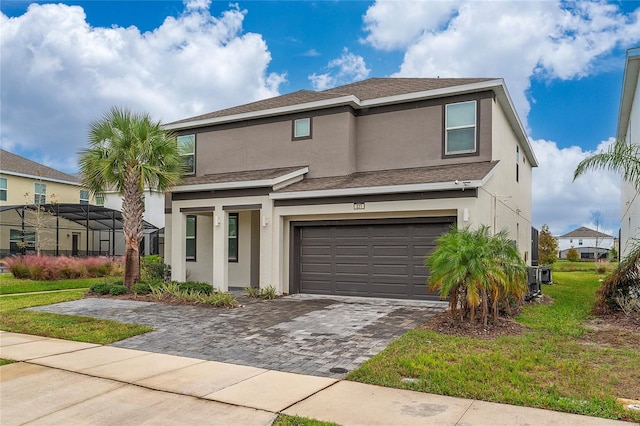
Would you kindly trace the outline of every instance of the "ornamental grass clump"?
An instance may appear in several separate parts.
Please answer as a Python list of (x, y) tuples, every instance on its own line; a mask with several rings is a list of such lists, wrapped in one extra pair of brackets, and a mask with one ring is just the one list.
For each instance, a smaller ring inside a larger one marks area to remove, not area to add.
[(68, 279), (91, 278), (114, 276), (121, 275), (123, 270), (121, 260), (104, 257), (95, 257), (81, 258), (62, 256), (40, 256), (33, 254), (28, 255), (19, 255), (13, 256), (3, 259), (3, 263), (9, 270), (15, 278), (22, 279), (30, 279), (40, 281), (47, 281)]
[(509, 239), (507, 231), (502, 231), (490, 237), (488, 226), (481, 226), (475, 231), (467, 227), (461, 229), (453, 228), (436, 240), (437, 247), (433, 253), (425, 259), (425, 265), (429, 270), (430, 275), (427, 283), (432, 290), (438, 290), (442, 298), (448, 298), (452, 317), (475, 322), (478, 310), (483, 323), (487, 325), (490, 308), (495, 322), (498, 318), (500, 310), (510, 315), (513, 307), (521, 305), (527, 290), (527, 268), (514, 243)]

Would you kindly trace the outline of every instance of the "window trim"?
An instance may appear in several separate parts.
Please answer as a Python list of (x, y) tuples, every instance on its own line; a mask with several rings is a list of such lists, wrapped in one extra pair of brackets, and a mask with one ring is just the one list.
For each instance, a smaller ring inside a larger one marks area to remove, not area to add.
[[(197, 215), (186, 215), (185, 224), (185, 260), (188, 262), (193, 262), (197, 261)], [(186, 244), (188, 240), (194, 240), (194, 252), (192, 257), (187, 254), (187, 244)], [(193, 219), (194, 229), (192, 237), (188, 233), (188, 221)]]
[[(292, 141), (301, 140), (312, 139), (313, 131), (313, 121), (312, 117), (301, 117), (303, 118), (293, 119), (292, 122)], [(300, 136), (296, 136), (296, 124), (298, 121), (302, 121), (304, 120), (308, 120), (309, 124), (309, 131), (308, 135)]]
[(0, 178), (0, 201), (7, 201), (8, 197), (8, 182), (7, 178)]
[[(443, 123), (443, 158), (446, 158), (462, 156), (475, 156), (479, 155), (479, 135), (478, 126), (480, 114), (479, 107), (479, 102), (475, 99), (449, 103), (444, 104)], [(475, 121), (473, 125), (460, 126), (456, 126), (449, 128), (447, 125), (448, 107), (452, 105), (466, 104), (464, 103), (473, 103), (475, 107), (474, 109)], [(449, 130), (455, 130), (469, 128), (474, 128), (474, 146), (473, 150), (457, 151), (450, 152), (448, 148), (448, 138)]]
[(105, 194), (103, 193), (99, 193), (95, 195), (95, 201), (97, 206), (104, 206), (105, 202)]
[[(233, 219), (234, 217), (236, 226), (236, 231), (235, 236), (231, 236), (227, 231), (227, 261), (230, 263), (239, 263), (239, 213), (235, 212), (236, 213), (228, 213), (228, 222), (230, 225), (232, 217)], [(229, 244), (232, 239), (235, 239), (236, 243), (236, 250), (235, 257), (231, 257), (231, 254), (229, 250)]]
[[(79, 204), (84, 205), (86, 205), (90, 203), (90, 194), (88, 190), (81, 189), (80, 191)], [(86, 196), (84, 199), (83, 196), (83, 192)]]
[[(34, 182), (34, 203), (35, 205), (39, 205), (46, 204), (46, 195), (47, 185), (44, 183), (38, 182)], [(43, 192), (39, 192), (37, 191), (38, 185), (41, 185), (44, 190)], [(37, 199), (39, 200), (37, 201), (36, 197), (42, 197)]]
[[(196, 134), (177, 135), (176, 142), (178, 145), (179, 154), (180, 158), (189, 156), (193, 157), (193, 169), (190, 171), (184, 172), (183, 175), (196, 175)], [(180, 153), (180, 138), (184, 138), (187, 137), (193, 137), (193, 151), (190, 153)]]

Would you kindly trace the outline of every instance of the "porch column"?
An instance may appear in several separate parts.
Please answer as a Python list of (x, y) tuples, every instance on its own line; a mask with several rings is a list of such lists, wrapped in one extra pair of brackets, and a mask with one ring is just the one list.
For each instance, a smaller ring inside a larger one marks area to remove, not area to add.
[(273, 222), (274, 218), (272, 214), (273, 210), (271, 203), (264, 203), (263, 207), (260, 211), (260, 248), (259, 287), (261, 288), (273, 285), (280, 294), (282, 291), (280, 281), (275, 281), (272, 273), (273, 269), (273, 261), (275, 252), (273, 243), (274, 235), (274, 229), (278, 228)]
[(171, 248), (171, 280), (183, 282), (186, 278), (186, 224), (185, 215), (177, 209), (173, 209), (171, 216), (171, 238), (170, 242)]
[(213, 287), (220, 291), (224, 292), (228, 291), (228, 244), (227, 240), (228, 228), (228, 214), (221, 208), (216, 208), (213, 218), (213, 233), (212, 237), (213, 241)]

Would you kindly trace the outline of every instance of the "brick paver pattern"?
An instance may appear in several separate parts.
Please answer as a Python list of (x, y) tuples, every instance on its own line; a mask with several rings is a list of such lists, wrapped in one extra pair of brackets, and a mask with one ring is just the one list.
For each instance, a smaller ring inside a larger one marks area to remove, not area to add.
[(274, 370), (328, 377), (343, 378), (346, 374), (329, 371), (336, 368), (351, 371), (382, 350), (395, 338), (421, 324), (434, 314), (443, 310), (446, 305), (438, 302), (407, 302), (382, 299), (348, 298), (337, 299), (304, 295), (293, 295), (272, 300), (258, 301), (241, 297), (242, 308), (230, 309), (184, 305), (170, 305), (158, 303), (100, 298), (90, 298), (35, 308), (33, 310), (85, 316), (153, 326), (154, 331), (117, 342), (113, 346), (149, 351), (257, 367)]

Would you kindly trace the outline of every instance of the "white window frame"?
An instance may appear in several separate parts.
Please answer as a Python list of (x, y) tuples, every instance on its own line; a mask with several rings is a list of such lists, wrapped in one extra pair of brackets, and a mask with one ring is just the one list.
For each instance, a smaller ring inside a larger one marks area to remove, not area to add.
[[(448, 104), (445, 105), (445, 120), (444, 125), (445, 137), (445, 155), (474, 154), (477, 152), (477, 120), (478, 116), (477, 111), (477, 101), (472, 99), (471, 101), (467, 101)], [(453, 126), (449, 127), (448, 125), (449, 107), (463, 104), (473, 104), (474, 108), (474, 123), (470, 125)], [(468, 129), (473, 127), (473, 149), (468, 150), (450, 151), (449, 148), (449, 131), (455, 130)]]
[[(81, 189), (80, 192), (79, 203), (83, 205), (85, 204), (89, 204), (90, 198), (90, 194), (88, 190)], [(83, 196), (84, 194), (84, 198)]]
[(34, 185), (34, 204), (38, 205), (45, 204), (46, 204), (46, 193), (47, 185), (43, 183), (39, 182), (35, 182)]
[(104, 193), (97, 193), (95, 197), (96, 205), (100, 206), (104, 206), (105, 202), (105, 197)]
[[(177, 137), (178, 150), (181, 157), (192, 157), (192, 166), (191, 170), (188, 170), (183, 173), (186, 175), (190, 175), (195, 174), (196, 163), (195, 165), (196, 135), (194, 134), (190, 134), (188, 135), (182, 135)], [(183, 140), (188, 139), (192, 139), (192, 144), (193, 150), (189, 152), (183, 151), (181, 144), (181, 139)]]
[(7, 201), (8, 195), (8, 183), (7, 178), (0, 178), (0, 201)]
[[(308, 139), (312, 138), (312, 121), (311, 117), (302, 118), (293, 120), (292, 138), (295, 140), (304, 139)], [(308, 122), (307, 128), (307, 132), (303, 134), (298, 132), (298, 123), (303, 122)]]

